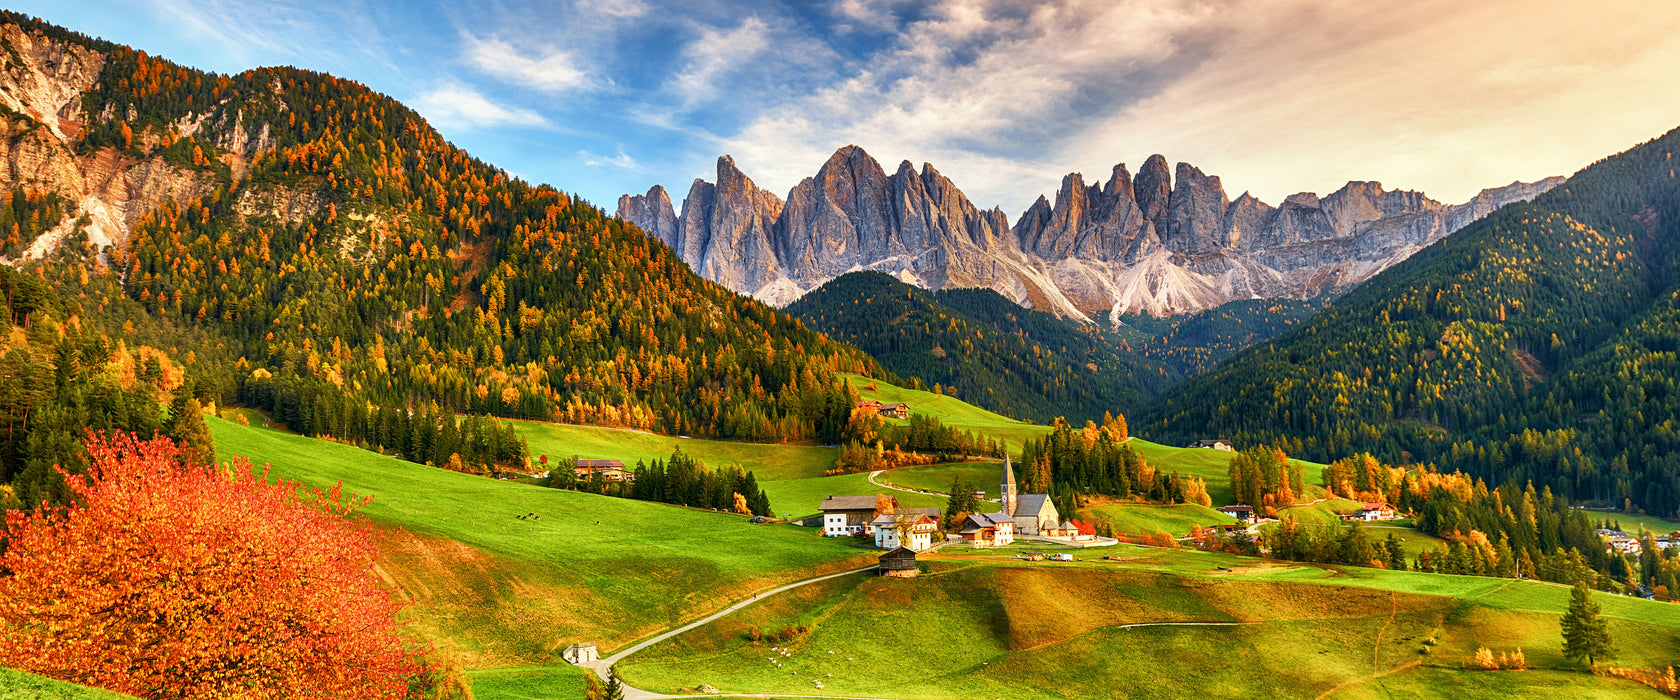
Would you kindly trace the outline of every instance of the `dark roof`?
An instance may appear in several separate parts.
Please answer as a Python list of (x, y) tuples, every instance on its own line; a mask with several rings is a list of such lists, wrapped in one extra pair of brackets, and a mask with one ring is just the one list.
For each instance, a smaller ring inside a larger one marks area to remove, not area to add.
[(892, 569), (908, 569), (916, 567), (916, 553), (908, 548), (900, 546), (879, 556), (878, 561), (883, 568)]
[(932, 507), (924, 508), (918, 508), (902, 507), (897, 509), (897, 512), (914, 515), (925, 515), (937, 520), (942, 517), (943, 513), (941, 509)]
[(1252, 506), (1244, 505), (1233, 505), (1221, 506), (1216, 510), (1223, 511), (1250, 512), (1254, 510)]
[(1015, 512), (1015, 517), (1038, 517), (1049, 502), (1047, 494), (1025, 494), (1018, 496)]
[(579, 459), (575, 461), (575, 466), (581, 468), (622, 468), (625, 466), (623, 461), (615, 459)]
[(1006, 455), (1003, 475), (1001, 483), (1005, 485), (1014, 484), (1016, 483), (1015, 476), (1012, 467), (1012, 460)]
[(828, 496), (818, 509), (825, 512), (834, 511), (875, 511), (877, 506), (877, 496)]

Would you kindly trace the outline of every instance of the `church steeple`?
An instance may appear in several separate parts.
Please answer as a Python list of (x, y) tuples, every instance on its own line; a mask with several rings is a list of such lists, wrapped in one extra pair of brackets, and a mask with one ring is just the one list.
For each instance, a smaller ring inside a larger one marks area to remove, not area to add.
[(1014, 517), (1017, 504), (1017, 486), (1010, 456), (1006, 454), (1002, 479), (1000, 485), (1001, 512), (1008, 517)]

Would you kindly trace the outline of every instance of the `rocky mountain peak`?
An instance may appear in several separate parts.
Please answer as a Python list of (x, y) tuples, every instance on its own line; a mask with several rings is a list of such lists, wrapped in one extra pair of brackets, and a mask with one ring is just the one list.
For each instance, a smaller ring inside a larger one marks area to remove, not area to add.
[[(1040, 196), (1011, 225), (1001, 209), (981, 210), (931, 165), (901, 161), (890, 175), (861, 147), (849, 145), (836, 150), (813, 175), (792, 188), (785, 202), (754, 186), (728, 156), (719, 159), (716, 185), (698, 179), (674, 222), (678, 252), (707, 278), (781, 305), (851, 269), (875, 269), (927, 288), (989, 287), (1025, 305), (1076, 318), (1124, 312), (1166, 314), (1197, 311), (1241, 297), (1309, 297), (1357, 283), (1497, 206), (1545, 191), (1549, 183), (1494, 188), (1466, 205), (1450, 208), (1417, 192), (1384, 190), (1378, 182), (1353, 181), (1326, 197), (1299, 192), (1275, 208), (1246, 192), (1231, 202), (1220, 179), (1184, 162), (1169, 170), (1165, 156), (1152, 155), (1134, 176), (1120, 163), (1100, 186), (1077, 172), (1066, 174), (1053, 196)], [(673, 223), (660, 204), (662, 189), (620, 200), (619, 215), (666, 241)]]

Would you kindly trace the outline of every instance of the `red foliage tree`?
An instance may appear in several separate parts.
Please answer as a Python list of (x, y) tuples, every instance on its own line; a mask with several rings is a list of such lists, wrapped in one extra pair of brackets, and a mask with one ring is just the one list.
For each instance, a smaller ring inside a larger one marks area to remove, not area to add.
[(0, 560), (0, 665), (151, 698), (399, 698), (427, 673), (420, 651), (404, 641), (395, 618), (399, 605), (374, 574), (377, 540), (368, 523), (352, 516), (367, 500), (342, 499), (339, 490), (306, 490), (294, 482), (271, 483), (241, 457), (228, 472), (182, 462), (176, 445), (165, 438), (142, 441), (128, 434), (88, 437), (89, 476), (64, 475), (76, 497), (74, 506), (7, 513), (6, 550)]

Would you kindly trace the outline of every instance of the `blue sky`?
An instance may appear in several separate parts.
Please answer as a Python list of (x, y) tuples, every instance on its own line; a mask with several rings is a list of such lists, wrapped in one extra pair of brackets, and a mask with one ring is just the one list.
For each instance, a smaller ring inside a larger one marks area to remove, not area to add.
[(1456, 203), (1487, 187), (1563, 173), (1680, 125), (1680, 3), (1664, 0), (1587, 3), (1570, 0), (1416, 0), (1399, 4), (1356, 0), (1138, 0), (1022, 2), (1007, 0), (842, 0), (831, 2), (600, 0), (561, 1), (13, 0), (13, 9), (218, 73), (286, 63), (357, 80), (418, 108), (452, 141), (522, 177), (553, 184), (611, 210), (619, 194), (665, 184), (678, 205), (693, 177), (710, 177), (716, 156), (727, 153), (762, 186), (781, 196), (841, 145), (860, 144), (892, 171), (900, 160), (932, 163), (985, 208), (1000, 204), (1012, 218), (1074, 170), (1099, 180), (1119, 161), (1135, 167), (1154, 152), (1221, 176), (1232, 198), (1247, 189), (1273, 204), (1296, 191), (1330, 192), (1348, 179), (1377, 180)]

